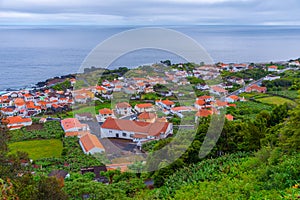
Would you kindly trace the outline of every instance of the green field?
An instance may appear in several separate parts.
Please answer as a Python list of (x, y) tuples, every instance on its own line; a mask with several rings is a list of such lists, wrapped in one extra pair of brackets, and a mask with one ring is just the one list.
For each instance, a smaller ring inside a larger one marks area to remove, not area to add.
[(300, 96), (299, 95), (298, 91), (294, 90), (285, 90), (281, 91), (268, 91), (268, 93), (271, 93), (277, 95), (281, 95), (289, 98), (296, 99)]
[(58, 139), (51, 139), (47, 140), (36, 140), (17, 142), (9, 144), (9, 148), (11, 153), (16, 153), (17, 151), (21, 151), (26, 152), (29, 154), (29, 158), (34, 160), (43, 158), (56, 157), (60, 157), (62, 152), (63, 146), (62, 142)]
[(296, 103), (291, 100), (285, 98), (274, 96), (272, 97), (268, 97), (256, 99), (262, 103), (269, 104), (277, 105), (281, 105), (285, 103), (294, 104)]

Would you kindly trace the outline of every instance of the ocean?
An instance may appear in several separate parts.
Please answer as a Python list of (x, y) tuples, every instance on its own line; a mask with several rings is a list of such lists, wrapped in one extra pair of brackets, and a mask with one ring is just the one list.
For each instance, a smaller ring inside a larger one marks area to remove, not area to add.
[[(52, 77), (64, 75), (77, 72), (81, 64), (90, 51), (103, 41), (113, 35), (128, 30), (141, 27), (127, 26), (0, 26), (0, 90), (4, 90), (9, 88), (16, 89), (28, 86)], [(193, 39), (203, 46), (215, 62), (223, 62), (228, 63), (284, 61), (300, 57), (300, 26), (164, 26), (164, 28), (170, 28), (185, 34)], [(184, 60), (176, 55), (158, 50), (144, 49), (121, 57), (114, 62), (109, 68), (124, 66), (129, 67), (133, 67), (145, 64), (154, 63), (169, 59), (174, 63), (184, 62)]]

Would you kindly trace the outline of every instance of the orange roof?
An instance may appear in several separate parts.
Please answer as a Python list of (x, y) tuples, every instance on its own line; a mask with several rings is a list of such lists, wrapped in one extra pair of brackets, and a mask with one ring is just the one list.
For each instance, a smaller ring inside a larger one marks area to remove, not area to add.
[(198, 97), (199, 100), (204, 100), (212, 98), (212, 96), (209, 96), (206, 95)]
[(162, 100), (161, 102), (166, 105), (174, 105), (175, 103), (174, 102), (167, 99), (168, 100)]
[(80, 138), (80, 141), (83, 146), (83, 148), (84, 148), (86, 152), (88, 152), (94, 148), (97, 148), (104, 149), (103, 145), (101, 144), (99, 140), (95, 135), (91, 134), (86, 134)]
[(100, 86), (96, 86), (96, 88), (97, 90), (106, 91), (106, 89), (104, 87)]
[(82, 95), (77, 95), (76, 94), (75, 99), (86, 99), (86, 97)]
[(215, 104), (220, 107), (222, 107), (228, 105), (228, 104), (229, 103), (225, 102), (219, 100), (216, 100)]
[(26, 106), (28, 109), (32, 109), (35, 108), (34, 102), (32, 101), (28, 101), (27, 103), (26, 101)]
[(60, 106), (56, 104), (52, 104), (52, 107), (55, 108), (59, 108)]
[(121, 172), (124, 172), (128, 170), (128, 165), (130, 165), (133, 163), (122, 163), (118, 164), (110, 164), (106, 165), (106, 167), (108, 171), (120, 169)]
[(132, 106), (128, 103), (126, 102), (119, 102), (121, 103), (117, 103), (116, 106), (118, 108), (128, 108)]
[(199, 105), (205, 105), (205, 101), (200, 99), (196, 101), (196, 104)]
[(7, 117), (5, 121), (9, 124), (17, 124), (30, 122), (32, 121), (31, 118), (23, 118), (20, 116), (15, 116), (11, 117)]
[(118, 119), (109, 118), (102, 124), (101, 128), (108, 129), (119, 130), (123, 130), (125, 131), (138, 133), (145, 134), (152, 136), (157, 136), (161, 134), (161, 133), (165, 133), (168, 127), (169, 123), (167, 122), (158, 122), (152, 123), (137, 121)]
[(25, 101), (21, 98), (16, 98), (14, 102), (16, 104), (14, 105), (21, 106), (25, 105)]
[(113, 111), (112, 110), (107, 108), (104, 108), (99, 110), (99, 114), (103, 115), (108, 114), (113, 114)]
[(44, 101), (40, 101), (37, 103), (43, 106), (46, 106), (47, 104), (48, 103)]
[(196, 116), (201, 117), (207, 117), (213, 114), (214, 113), (210, 110), (204, 109), (199, 110), (196, 114)]
[(86, 126), (85, 124), (81, 124), (77, 118), (66, 118), (68, 119), (61, 120), (61, 125), (63, 126), (64, 130), (68, 130), (74, 128), (80, 128)]
[(146, 85), (142, 82), (138, 82), (137, 85), (139, 86), (143, 86)]
[(32, 95), (28, 93), (27, 93), (22, 96), (26, 97), (32, 97)]
[(6, 112), (13, 112), (15, 110), (12, 108), (7, 108), (3, 107), (5, 108), (1, 108), (1, 111)]
[(225, 89), (219, 86), (212, 86), (211, 89), (217, 92), (219, 92), (223, 93), (227, 92)]
[(154, 113), (145, 112), (141, 113), (138, 117), (138, 119), (151, 119), (156, 118), (156, 114)]
[(151, 103), (145, 103), (143, 104), (137, 104), (135, 105), (139, 108), (149, 108), (153, 106)]
[(234, 117), (230, 114), (228, 114), (225, 116), (229, 121), (233, 121)]
[(277, 69), (278, 67), (274, 65), (270, 66), (267, 68)]
[(239, 98), (239, 97), (235, 95), (232, 95), (228, 97), (234, 100), (238, 100)]
[(229, 107), (236, 107), (236, 104), (228, 104)]
[(185, 106), (181, 106), (179, 107), (175, 107), (170, 110), (174, 111), (189, 111), (192, 109), (189, 107)]
[(72, 132), (66, 132), (65, 135), (67, 137), (81, 136), (86, 134), (90, 134), (90, 132), (88, 131), (74, 131)]
[(262, 92), (262, 91), (266, 91), (268, 89), (265, 87), (261, 87), (255, 84), (251, 86), (246, 89), (246, 91), (249, 91), (247, 92), (254, 90)]

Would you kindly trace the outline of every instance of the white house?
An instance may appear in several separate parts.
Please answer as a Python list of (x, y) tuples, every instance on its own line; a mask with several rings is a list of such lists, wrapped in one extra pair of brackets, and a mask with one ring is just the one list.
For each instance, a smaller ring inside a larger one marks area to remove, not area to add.
[(31, 118), (23, 118), (20, 116), (14, 116), (12, 117), (8, 117), (4, 120), (8, 123), (7, 124), (8, 129), (12, 130), (19, 129), (25, 126), (29, 126), (32, 125), (32, 121)]
[(160, 106), (166, 109), (169, 109), (175, 107), (175, 103), (173, 101), (167, 100), (157, 100), (156, 103), (156, 105)]
[(173, 127), (172, 123), (166, 122), (157, 122), (151, 123), (147, 122), (135, 121), (119, 119), (108, 118), (102, 125), (100, 129), (101, 131), (101, 137), (104, 138), (119, 138), (132, 140), (135, 142), (151, 140), (156, 140), (164, 138), (173, 133)]
[(136, 104), (134, 108), (135, 108), (136, 111), (140, 113), (143, 112), (150, 112), (154, 111), (153, 105), (150, 103), (144, 103), (142, 104)]
[(85, 154), (90, 154), (101, 153), (105, 152), (105, 149), (99, 140), (95, 135), (91, 134), (86, 134), (79, 138), (79, 143), (82, 149)]
[(275, 79), (279, 79), (282, 77), (274, 75), (273, 75), (270, 75), (266, 76), (263, 80), (270, 81), (277, 80)]
[(23, 95), (26, 102), (27, 101), (33, 101), (34, 100), (34, 96), (28, 93), (27, 93)]
[(107, 118), (112, 117), (110, 118), (115, 118), (115, 116), (112, 110), (107, 108), (104, 108), (99, 110), (99, 115), (96, 116), (98, 122), (104, 122)]
[(226, 97), (226, 100), (225, 101), (229, 103), (231, 103), (235, 102), (239, 100), (239, 97), (235, 95), (233, 95)]
[(278, 67), (274, 65), (268, 67), (268, 71), (273, 72), (277, 71), (278, 69)]
[(126, 102), (120, 102), (122, 103), (117, 103), (115, 107), (116, 109), (117, 114), (122, 115), (127, 115), (131, 114), (131, 110), (132, 108), (130, 104)]
[(210, 91), (210, 93), (218, 95), (225, 95), (229, 92), (223, 88), (219, 86), (211, 86)]
[(89, 130), (89, 126), (86, 124), (84, 124), (80, 123), (78, 119), (76, 118), (66, 118), (68, 119), (61, 120), (61, 125), (65, 133), (66, 132), (82, 131), (86, 131)]

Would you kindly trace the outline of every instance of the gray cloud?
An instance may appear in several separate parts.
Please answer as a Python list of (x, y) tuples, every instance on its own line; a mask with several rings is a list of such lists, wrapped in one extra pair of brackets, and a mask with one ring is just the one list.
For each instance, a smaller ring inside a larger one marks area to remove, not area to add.
[(263, 1), (257, 0), (165, 0), (114, 0), (104, 1), (82, 0), (5, 0), (0, 1), (0, 24), (108, 24), (133, 24), (146, 25), (169, 24), (283, 24), (296, 24), (300, 25), (300, 2), (297, 0), (267, 0)]

